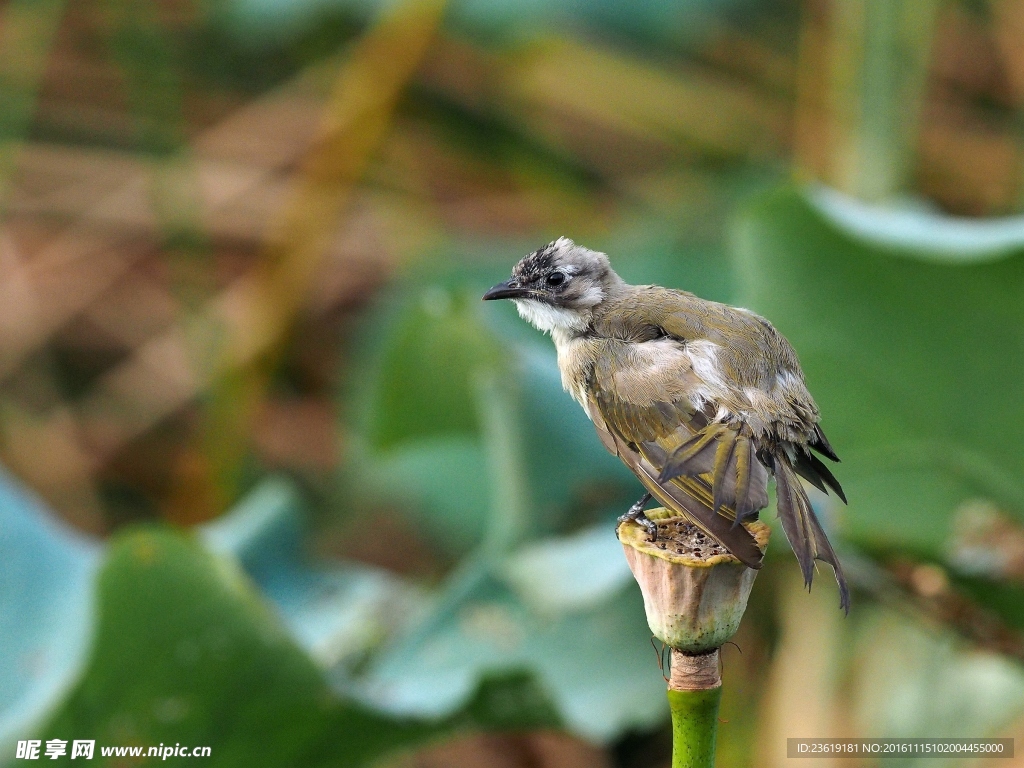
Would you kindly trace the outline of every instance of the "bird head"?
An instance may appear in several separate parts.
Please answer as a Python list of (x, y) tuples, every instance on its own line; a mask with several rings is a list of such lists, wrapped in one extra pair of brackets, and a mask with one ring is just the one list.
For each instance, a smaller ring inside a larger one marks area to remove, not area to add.
[(513, 299), (521, 316), (542, 331), (551, 332), (556, 330), (581, 331), (589, 325), (595, 309), (621, 281), (611, 268), (607, 255), (577, 245), (570, 239), (563, 237), (525, 256), (514, 268), (510, 279), (493, 287), (484, 294), (483, 300)]

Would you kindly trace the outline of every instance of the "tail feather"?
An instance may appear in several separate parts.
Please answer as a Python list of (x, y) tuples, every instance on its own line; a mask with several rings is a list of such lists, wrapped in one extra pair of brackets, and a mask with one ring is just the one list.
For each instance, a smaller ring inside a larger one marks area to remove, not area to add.
[(840, 462), (839, 458), (830, 444), (827, 438), (819, 425), (815, 425), (814, 434), (809, 443), (810, 447), (827, 458), (834, 462)]
[(724, 481), (719, 485), (719, 479), (716, 474), (716, 496), (725, 506), (732, 507), (735, 512), (735, 525), (753, 517), (768, 504), (767, 489), (767, 472), (764, 464), (756, 459), (756, 453), (753, 439), (747, 430), (741, 428), (735, 435), (735, 440)]
[(805, 479), (823, 493), (828, 494), (824, 479), (811, 462), (811, 455), (797, 448), (792, 458), (792, 462), (793, 468), (797, 474)]
[(846, 496), (840, 484), (828, 467), (822, 461), (812, 454), (808, 454), (808, 458), (811, 465), (821, 478), (826, 485), (835, 492), (838, 497), (846, 504), (847, 500)]
[(807, 480), (824, 493), (831, 489), (844, 503), (848, 503), (843, 489), (833, 474), (823, 462), (811, 453), (797, 449), (793, 462), (794, 470), (802, 477)]
[(800, 565), (806, 586), (810, 588), (814, 573), (814, 559), (832, 564), (840, 593), (840, 607), (848, 614), (850, 603), (849, 589), (839, 561), (811, 506), (810, 502), (788, 457), (776, 451), (772, 456), (777, 486), (777, 507), (782, 526)]

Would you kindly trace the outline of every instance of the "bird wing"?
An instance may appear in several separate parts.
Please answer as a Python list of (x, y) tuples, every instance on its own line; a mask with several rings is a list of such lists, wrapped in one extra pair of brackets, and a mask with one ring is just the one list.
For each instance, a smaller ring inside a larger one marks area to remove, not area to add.
[[(839, 586), (841, 607), (848, 612), (850, 603), (849, 589), (840, 562), (812, 508), (809, 499), (797, 476), (803, 477), (825, 493), (828, 487), (846, 503), (846, 495), (829, 469), (809, 449), (813, 450), (834, 461), (839, 460), (817, 422), (818, 410), (805, 386), (797, 357), (788, 341), (766, 320), (747, 311), (703, 301), (688, 294), (659, 289), (659, 326), (672, 340), (724, 342), (718, 348), (722, 353), (715, 362), (732, 388), (772, 386), (781, 379), (786, 380), (782, 400), (785, 406), (774, 411), (777, 419), (761, 418), (759, 426), (769, 438), (755, 437), (748, 423), (729, 424), (712, 423), (685, 441), (666, 457), (659, 479), (696, 475), (705, 479), (709, 462), (712, 466), (713, 510), (726, 503), (740, 520), (766, 506), (767, 464), (776, 478), (778, 516), (799, 563), (809, 589), (816, 559), (832, 565)], [(716, 337), (715, 327), (728, 327), (728, 340)], [(804, 437), (795, 441), (785, 437), (803, 432)]]
[[(603, 338), (587, 382), (587, 410), (606, 449), (619, 456), (660, 503), (686, 517), (724, 545), (743, 562), (754, 569), (760, 566), (761, 554), (752, 536), (741, 526), (733, 525), (737, 492), (746, 501), (741, 512), (753, 506), (755, 511), (767, 505), (767, 473), (755, 459), (751, 441), (740, 430), (710, 422), (705, 412), (694, 405), (694, 394), (702, 384), (680, 344), (667, 338), (638, 343)], [(686, 472), (664, 478), (666, 465), (682, 449), (687, 449)]]

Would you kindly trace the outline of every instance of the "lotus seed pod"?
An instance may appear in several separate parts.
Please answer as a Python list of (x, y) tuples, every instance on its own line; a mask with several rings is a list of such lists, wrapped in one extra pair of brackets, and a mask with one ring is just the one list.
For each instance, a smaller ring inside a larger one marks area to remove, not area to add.
[[(646, 516), (658, 526), (658, 540), (650, 542), (645, 530), (633, 521), (621, 522), (617, 532), (631, 570), (642, 591), (648, 623), (653, 634), (665, 644), (686, 654), (707, 654), (722, 646), (738, 630), (757, 571), (744, 565), (720, 544), (697, 527), (663, 508), (646, 511)], [(751, 533), (762, 553), (767, 546), (770, 530), (764, 522), (755, 521), (742, 524)]]

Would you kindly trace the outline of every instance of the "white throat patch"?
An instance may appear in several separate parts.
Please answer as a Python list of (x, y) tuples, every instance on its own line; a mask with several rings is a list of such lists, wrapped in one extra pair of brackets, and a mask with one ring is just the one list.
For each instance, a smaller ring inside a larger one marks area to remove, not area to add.
[(550, 333), (557, 331), (582, 331), (589, 325), (589, 318), (577, 311), (553, 306), (534, 299), (516, 299), (514, 302), (521, 317), (543, 332)]

